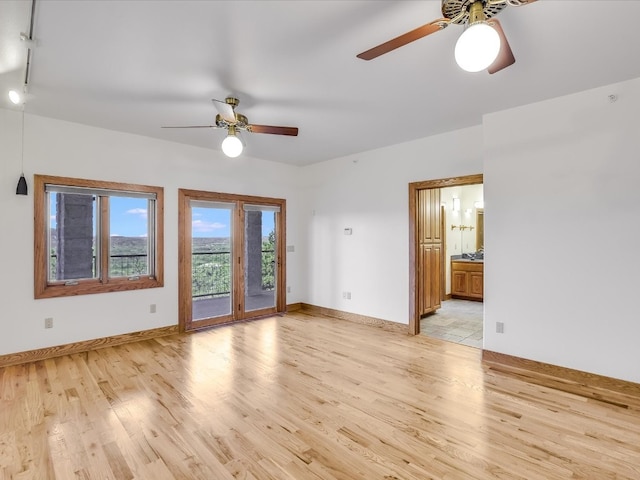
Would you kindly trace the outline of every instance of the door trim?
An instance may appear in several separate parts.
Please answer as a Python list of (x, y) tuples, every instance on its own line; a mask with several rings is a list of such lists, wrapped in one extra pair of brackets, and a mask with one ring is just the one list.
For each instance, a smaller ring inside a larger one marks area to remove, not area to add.
[(441, 188), (456, 186), (479, 184), (483, 184), (483, 174), (476, 174), (467, 176), (453, 177), (443, 179), (431, 180), (409, 183), (409, 296), (409, 335), (415, 335), (419, 334), (420, 328), (420, 321), (418, 308), (420, 292), (417, 287), (419, 284), (417, 276), (418, 272), (416, 265), (417, 253), (419, 248), (419, 244), (417, 224), (417, 194), (418, 190)]
[[(239, 312), (236, 308), (239, 299), (244, 306), (244, 288), (241, 275), (234, 275), (232, 289), (234, 301), (231, 315), (208, 321), (199, 321), (197, 326), (192, 326), (191, 247), (191, 226), (190, 204), (191, 200), (217, 202), (236, 202), (240, 208), (243, 203), (262, 205), (277, 205), (280, 209), (275, 225), (276, 239), (276, 266), (277, 272), (275, 313), (285, 313), (286, 306), (286, 200), (274, 198), (184, 189), (178, 189), (178, 277), (179, 311), (179, 331), (183, 332), (211, 326), (219, 324), (258, 318), (266, 314), (261, 310), (252, 311), (248, 316), (246, 312)], [(235, 226), (241, 232), (232, 238), (234, 258), (244, 253), (242, 247), (244, 224)]]

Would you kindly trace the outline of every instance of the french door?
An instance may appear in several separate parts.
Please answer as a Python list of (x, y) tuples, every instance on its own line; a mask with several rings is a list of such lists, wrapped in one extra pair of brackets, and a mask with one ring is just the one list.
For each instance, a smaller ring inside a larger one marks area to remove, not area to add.
[(284, 252), (285, 200), (279, 199), (187, 190), (181, 189), (179, 193), (179, 262), (180, 330), (186, 331), (283, 312), (285, 308), (285, 277)]

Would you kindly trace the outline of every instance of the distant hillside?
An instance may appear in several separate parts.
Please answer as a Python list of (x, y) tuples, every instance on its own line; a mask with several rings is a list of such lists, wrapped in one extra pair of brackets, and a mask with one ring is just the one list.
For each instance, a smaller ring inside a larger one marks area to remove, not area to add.
[(110, 237), (111, 247), (110, 251), (111, 255), (141, 254), (146, 253), (147, 243), (147, 237), (136, 237), (114, 236)]
[[(139, 254), (144, 254), (146, 249), (147, 237), (111, 236), (111, 254), (116, 255)], [(228, 252), (230, 248), (228, 237), (195, 237), (193, 240), (193, 253), (212, 252)], [(57, 239), (57, 233), (56, 229), (51, 229), (51, 246), (55, 251)], [(263, 241), (268, 243), (268, 237), (264, 237)]]
[(192, 248), (194, 253), (207, 252), (229, 251), (230, 247), (229, 243), (230, 239), (227, 237), (196, 237), (192, 239)]

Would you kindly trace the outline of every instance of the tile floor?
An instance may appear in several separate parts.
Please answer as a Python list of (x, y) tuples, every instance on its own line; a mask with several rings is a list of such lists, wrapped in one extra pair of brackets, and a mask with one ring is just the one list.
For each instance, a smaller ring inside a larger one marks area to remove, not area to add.
[(432, 314), (421, 319), (420, 329), (420, 333), (429, 336), (482, 349), (483, 341), (483, 303), (465, 300), (451, 299), (442, 302), (442, 307)]

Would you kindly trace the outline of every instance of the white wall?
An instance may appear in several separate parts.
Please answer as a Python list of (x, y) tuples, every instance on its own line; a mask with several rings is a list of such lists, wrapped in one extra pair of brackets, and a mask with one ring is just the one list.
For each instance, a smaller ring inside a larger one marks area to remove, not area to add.
[[(317, 164), (305, 168), (307, 202), (305, 215), (308, 222), (308, 303), (316, 305), (407, 324), (409, 316), (408, 213), (408, 184), (412, 182), (482, 173), (482, 153), (472, 147), (481, 143), (482, 127), (474, 127)], [(345, 290), (351, 292), (351, 300), (344, 300), (342, 294)], [(344, 228), (353, 228), (353, 235), (344, 235)]]
[[(25, 123), (25, 172), (32, 190), (34, 173), (163, 186), (165, 190), (165, 284), (163, 288), (52, 299), (33, 300), (33, 192), (28, 196), (15, 196), (15, 188), (20, 172), (20, 113), (0, 108), (0, 218), (3, 226), (0, 241), (4, 270), (0, 278), (0, 302), (2, 309), (0, 320), (0, 355), (177, 324), (178, 315), (177, 272), (178, 245), (177, 226), (177, 191), (181, 188), (287, 198), (287, 244), (298, 247), (303, 238), (300, 234), (301, 223), (299, 168), (250, 158), (228, 159), (219, 152), (40, 117), (26, 114)], [(287, 280), (293, 291), (287, 297), (288, 304), (304, 300), (306, 280), (301, 269), (300, 255), (297, 247), (295, 252), (287, 254)], [(54, 317), (54, 328), (44, 330), (44, 317)], [(157, 305), (157, 313), (150, 315), (148, 306), (153, 303)]]
[[(640, 79), (630, 81), (489, 115), (484, 118), (485, 241), (487, 258), (485, 266), (485, 349), (632, 381), (640, 383), (640, 316), (638, 312), (640, 257), (636, 252), (640, 198), (640, 156), (638, 147), (640, 134)], [(504, 334), (495, 334), (495, 322), (505, 322)], [(618, 102), (610, 103), (608, 94), (618, 94)]]

